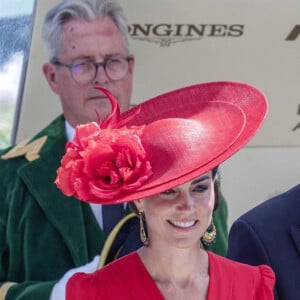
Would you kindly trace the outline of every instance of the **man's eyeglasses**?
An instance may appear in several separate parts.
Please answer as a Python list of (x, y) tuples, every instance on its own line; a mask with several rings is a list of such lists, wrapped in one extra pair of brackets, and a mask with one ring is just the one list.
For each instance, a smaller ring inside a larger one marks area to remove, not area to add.
[(61, 66), (69, 68), (69, 69), (74, 80), (79, 84), (84, 85), (93, 82), (97, 75), (98, 69), (99, 67), (103, 67), (106, 75), (110, 80), (114, 81), (122, 79), (127, 74), (129, 67), (129, 62), (133, 59), (130, 55), (126, 57), (116, 57), (107, 59), (103, 62), (97, 63), (90, 61), (86, 61), (81, 63), (77, 63), (65, 64), (57, 60), (55, 60), (52, 62), (54, 65)]

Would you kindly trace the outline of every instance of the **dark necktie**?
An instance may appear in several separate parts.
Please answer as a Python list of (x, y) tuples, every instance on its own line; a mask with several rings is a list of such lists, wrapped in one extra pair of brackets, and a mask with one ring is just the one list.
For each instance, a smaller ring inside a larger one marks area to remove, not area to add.
[(124, 205), (122, 204), (114, 204), (110, 205), (104, 205), (102, 206), (103, 226), (103, 231), (108, 235), (114, 227), (120, 220), (123, 216), (124, 212)]

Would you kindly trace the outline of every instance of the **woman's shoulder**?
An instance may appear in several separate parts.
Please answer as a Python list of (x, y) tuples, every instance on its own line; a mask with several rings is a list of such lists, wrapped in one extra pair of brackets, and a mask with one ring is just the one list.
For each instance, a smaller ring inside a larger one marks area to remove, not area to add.
[[(67, 284), (66, 290), (67, 300), (85, 300), (88, 294), (89, 299), (114, 299), (110, 296), (118, 297), (118, 290), (122, 290), (121, 288), (126, 270), (130, 269), (130, 265), (135, 263), (138, 258), (136, 252), (134, 252), (107, 265), (93, 273), (89, 274), (85, 273), (77, 273), (70, 278)], [(114, 288), (118, 285), (119, 289)]]
[(230, 287), (234, 290), (248, 291), (252, 293), (260, 295), (259, 299), (273, 299), (273, 290), (275, 282), (275, 276), (273, 271), (270, 266), (264, 265), (254, 266), (234, 261), (211, 252), (208, 252), (209, 255), (210, 273), (211, 280), (216, 282), (221, 278), (226, 289)]
[(231, 273), (252, 274), (257, 276), (260, 277), (275, 278), (274, 272), (273, 271), (270, 266), (266, 265), (261, 265), (255, 266), (235, 261), (208, 251), (210, 263), (214, 265), (217, 264), (219, 268), (229, 269)]

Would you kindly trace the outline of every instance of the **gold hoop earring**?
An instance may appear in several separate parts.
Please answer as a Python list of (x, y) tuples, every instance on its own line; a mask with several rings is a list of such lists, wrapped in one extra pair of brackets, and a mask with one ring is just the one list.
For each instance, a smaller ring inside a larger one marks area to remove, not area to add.
[(206, 245), (210, 245), (214, 243), (215, 243), (216, 239), (216, 234), (217, 236), (216, 229), (216, 228), (214, 224), (213, 219), (212, 219), (209, 226), (206, 230), (202, 237), (201, 238), (202, 243)]
[(138, 214), (139, 218), (140, 232), (140, 238), (145, 247), (148, 247), (149, 245), (149, 239), (148, 239), (144, 225), (144, 221), (145, 217), (144, 211), (139, 211)]

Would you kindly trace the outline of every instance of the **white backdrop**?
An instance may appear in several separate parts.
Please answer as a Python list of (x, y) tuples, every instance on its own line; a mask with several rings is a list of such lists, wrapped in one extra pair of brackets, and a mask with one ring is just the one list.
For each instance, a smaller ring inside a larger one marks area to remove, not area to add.
[[(230, 212), (230, 222), (243, 212), (269, 197), (285, 190), (298, 182), (300, 177), (300, 129), (296, 129), (300, 122), (299, 76), (300, 64), (300, 37), (295, 33), (292, 40), (286, 39), (299, 22), (300, 1), (296, 0), (200, 0), (177, 1), (173, 0), (120, 0), (128, 17), (132, 37), (130, 42), (132, 51), (136, 58), (134, 81), (133, 103), (138, 103), (160, 93), (195, 83), (220, 80), (243, 81), (256, 86), (262, 90), (269, 100), (269, 111), (265, 124), (248, 146), (221, 166), (222, 182), (222, 189), (228, 201)], [(46, 59), (40, 35), (41, 22), (46, 9), (58, 0), (38, 0), (38, 7), (27, 77), (19, 130), (18, 141), (29, 137), (52, 120), (61, 110), (58, 99), (51, 92), (42, 74), (41, 65)]]

